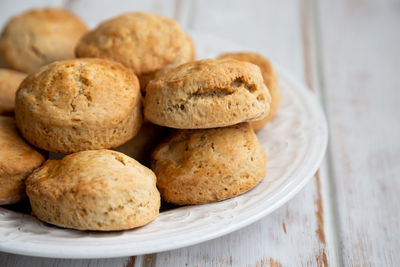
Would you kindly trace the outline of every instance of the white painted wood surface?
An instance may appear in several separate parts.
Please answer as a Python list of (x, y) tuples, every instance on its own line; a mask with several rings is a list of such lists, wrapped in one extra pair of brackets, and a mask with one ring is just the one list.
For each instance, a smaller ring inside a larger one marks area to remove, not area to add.
[(335, 179), (336, 197), (343, 264), (347, 266), (400, 266), (400, 184), (400, 70), (400, 1), (324, 1), (320, 4), (321, 32), (321, 51), (323, 70), (325, 99), (331, 131), (331, 155), (332, 173)]
[(92, 27), (102, 20), (123, 12), (134, 10), (152, 11), (176, 18), (184, 28), (214, 34), (232, 41), (251, 51), (257, 51), (279, 63), (305, 82), (321, 96), (330, 125), (330, 146), (327, 160), (313, 180), (291, 201), (267, 217), (237, 232), (199, 245), (153, 255), (97, 260), (47, 259), (0, 253), (0, 266), (329, 266), (400, 266), (400, 209), (395, 205), (400, 199), (400, 163), (400, 106), (399, 79), (400, 49), (400, 1), (309, 1), (305, 0), (263, 1), (207, 1), (157, 0), (148, 1), (42, 0), (0, 1), (0, 26), (11, 15), (34, 6), (63, 6), (78, 14)]

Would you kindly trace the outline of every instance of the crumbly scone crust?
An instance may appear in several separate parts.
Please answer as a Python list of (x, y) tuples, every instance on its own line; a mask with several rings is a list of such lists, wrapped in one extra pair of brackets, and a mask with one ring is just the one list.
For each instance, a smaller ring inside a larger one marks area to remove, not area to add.
[(9, 117), (0, 116), (0, 205), (5, 204), (12, 204), (18, 202), (26, 197), (24, 180), (33, 170), (41, 165), (46, 160), (45, 156), (26, 143), (18, 133), (15, 123), (13, 118)]
[(125, 66), (131, 69), (139, 76), (151, 74), (170, 64), (181, 64), (193, 60), (194, 56), (194, 48), (193, 43), (186, 33), (184, 33), (176, 21), (172, 19), (152, 13), (138, 12), (124, 14), (101, 23), (98, 27), (84, 36), (78, 44), (75, 51), (77, 57), (95, 57), (111, 59), (121, 63)]
[(154, 79), (160, 76), (169, 70), (185, 63), (195, 60), (195, 49), (193, 41), (189, 36), (186, 36), (188, 41), (189, 45), (185, 45), (185, 49), (189, 51), (180, 54), (186, 55), (187, 54), (192, 54), (189, 56), (181, 56), (179, 57), (173, 62), (156, 71), (145, 74), (140, 75), (138, 76), (140, 83), (142, 93), (143, 97), (146, 93), (146, 88), (149, 82)]
[(142, 121), (141, 94), (137, 77), (128, 69), (116, 62), (100, 59), (89, 58), (91, 59), (78, 59), (56, 62), (43, 67), (37, 72), (27, 77), (17, 90), (15, 114), (17, 124), (22, 134), (28, 141), (36, 146), (49, 151), (59, 153), (70, 153), (84, 150), (117, 147), (135, 136), (140, 128)]
[(251, 122), (252, 127), (256, 132), (260, 129), (269, 121), (274, 117), (281, 104), (281, 93), (278, 84), (278, 77), (274, 68), (270, 61), (261, 55), (253, 52), (239, 52), (237, 53), (228, 53), (221, 56), (218, 58), (231, 58), (242, 61), (246, 61), (256, 65), (260, 68), (264, 81), (270, 93), (271, 97), (270, 113), (263, 119), (256, 121)]
[(144, 112), (147, 119), (156, 124), (173, 128), (190, 129), (220, 127), (232, 125), (242, 122), (258, 120), (264, 118), (269, 113), (270, 95), (263, 81), (259, 68), (253, 64), (232, 59), (205, 59), (184, 64), (169, 70), (150, 82), (146, 88), (145, 107)]
[(247, 122), (233, 126), (213, 129), (191, 130), (178, 130), (169, 138), (155, 149), (152, 156), (152, 168), (157, 177), (157, 185), (164, 200), (168, 202), (180, 205), (191, 204), (201, 204), (218, 201), (236, 196), (249, 190), (259, 183), (266, 175), (266, 155), (254, 132)]
[(0, 115), (11, 115), (14, 113), (15, 99), (15, 95), (18, 88), (20, 84), (26, 76), (26, 74), (7, 69), (0, 69)]
[(86, 25), (76, 16), (67, 10), (54, 8), (45, 8), (41, 9), (33, 9), (13, 17), (8, 22), (3, 30), (0, 39), (0, 65), (23, 72), (31, 73), (37, 70), (42, 66), (57, 60), (74, 58), (74, 49), (78, 41), (88, 30)]
[(104, 231), (128, 229), (144, 225), (155, 219), (159, 212), (160, 204), (160, 196), (156, 186), (156, 178), (153, 172), (133, 159), (119, 152), (107, 150), (92, 150), (71, 154), (60, 160), (49, 160), (29, 176), (26, 182), (26, 188), (34, 214), (43, 221), (63, 227), (85, 230), (95, 230)]

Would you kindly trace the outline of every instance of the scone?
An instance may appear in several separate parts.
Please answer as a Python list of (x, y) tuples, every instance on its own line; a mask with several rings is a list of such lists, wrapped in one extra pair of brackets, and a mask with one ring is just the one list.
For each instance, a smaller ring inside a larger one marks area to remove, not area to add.
[(43, 9), (33, 9), (14, 17), (10, 19), (3, 30), (0, 39), (0, 65), (23, 72), (31, 73), (37, 70), (42, 66), (54, 61), (74, 58), (74, 48), (79, 40), (88, 30), (85, 24), (75, 15), (64, 9), (45, 8)]
[(12, 115), (14, 112), (15, 95), (19, 85), (26, 76), (25, 74), (11, 70), (5, 69), (0, 69), (0, 115)]
[(174, 65), (185, 63), (194, 59), (194, 48), (193, 43), (189, 36), (183, 31), (175, 20), (152, 13), (135, 12), (133, 13), (127, 13), (101, 23), (98, 27), (84, 36), (80, 41), (75, 50), (77, 57), (95, 57), (111, 59), (121, 63), (127, 67), (133, 70), (140, 80), (142, 89), (144, 89), (147, 82), (152, 79), (155, 72), (171, 64)]
[(260, 68), (264, 81), (268, 89), (271, 96), (271, 102), (269, 115), (263, 119), (257, 121), (251, 122), (251, 124), (254, 130), (257, 131), (263, 127), (276, 113), (280, 106), (281, 102), (281, 95), (280, 90), (278, 86), (278, 78), (274, 68), (268, 59), (259, 54), (250, 52), (240, 52), (236, 53), (228, 53), (221, 56), (218, 58), (231, 58), (242, 61), (246, 61), (256, 65)]
[(244, 123), (224, 128), (193, 130), (178, 130), (168, 139), (156, 148), (152, 156), (152, 168), (157, 177), (157, 185), (164, 200), (177, 205), (194, 204), (201, 204), (218, 201), (236, 196), (249, 190), (259, 183), (266, 175), (266, 155), (253, 130), (248, 123)]
[(145, 118), (156, 124), (173, 128), (190, 129), (220, 127), (232, 125), (242, 122), (260, 120), (269, 114), (270, 95), (265, 85), (259, 68), (253, 64), (232, 59), (205, 59), (184, 64), (169, 70), (150, 82), (147, 87), (144, 105)]
[(38, 72), (28, 76), (19, 87), (16, 97), (15, 116), (17, 125), (25, 139), (34, 145), (48, 151), (65, 154), (85, 150), (117, 147), (135, 136), (140, 128), (142, 120), (141, 95), (138, 80), (134, 73), (117, 62), (93, 58), (91, 59), (77, 59), (55, 62), (41, 68)]
[(118, 152), (107, 150), (94, 150), (75, 153), (67, 156), (60, 160), (50, 160), (46, 162), (26, 179), (26, 191), (30, 201), (33, 213), (41, 220), (58, 226), (83, 230), (95, 230), (104, 231), (128, 229), (144, 225), (155, 219), (159, 213), (160, 203), (160, 195), (156, 187), (156, 178), (153, 172), (128, 156)]
[(162, 127), (151, 123), (147, 121), (144, 121), (141, 128), (136, 136), (132, 139), (123, 145), (113, 149), (114, 150), (121, 152), (133, 158), (138, 161), (145, 166), (149, 166), (150, 162), (150, 157), (152, 152), (156, 146), (160, 144), (163, 139), (168, 136), (169, 130), (168, 128)]
[(25, 179), (33, 170), (41, 165), (45, 160), (45, 156), (26, 143), (18, 133), (15, 123), (13, 118), (9, 117), (0, 116), (0, 205), (11, 204), (21, 201), (26, 197), (25, 190)]

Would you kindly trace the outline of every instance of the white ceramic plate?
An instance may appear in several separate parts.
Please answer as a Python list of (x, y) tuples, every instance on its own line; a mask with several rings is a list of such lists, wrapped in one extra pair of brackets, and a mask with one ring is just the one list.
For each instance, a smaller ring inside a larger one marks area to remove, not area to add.
[[(156, 220), (145, 226), (134, 230), (104, 233), (63, 229), (44, 224), (31, 216), (0, 208), (0, 251), (27, 255), (60, 258), (102, 258), (146, 254), (179, 248), (195, 244), (227, 234), (248, 225), (275, 210), (295, 195), (309, 180), (315, 173), (323, 158), (327, 143), (327, 125), (321, 108), (314, 94), (300, 82), (295, 80), (282, 69), (278, 67), (279, 81), (283, 97), (282, 105), (275, 118), (257, 134), (268, 155), (268, 175), (258, 186), (246, 193), (235, 198), (212, 204), (182, 207), (162, 212)], [(226, 51), (239, 50), (230, 43), (208, 35), (191, 33), (196, 44), (199, 58), (216, 56)]]

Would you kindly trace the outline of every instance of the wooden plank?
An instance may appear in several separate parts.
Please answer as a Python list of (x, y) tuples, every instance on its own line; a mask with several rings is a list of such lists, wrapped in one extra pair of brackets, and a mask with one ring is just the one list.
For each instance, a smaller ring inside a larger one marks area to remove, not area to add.
[(399, 105), (400, 95), (399, 86), (400, 80), (398, 67), (400, 63), (400, 1), (343, 1), (321, 1), (319, 6), (321, 26), (320, 33), (325, 82), (324, 91), (330, 121), (332, 170), (335, 180), (337, 196), (336, 200), (339, 216), (343, 261), (345, 266), (400, 266), (400, 211), (398, 207), (400, 187), (400, 140)]
[(159, 0), (143, 1), (136, 1), (114, 0), (110, 1), (106, 0), (70, 0), (66, 2), (66, 7), (84, 19), (89, 26), (90, 27), (95, 27), (100, 22), (126, 12), (140, 11), (153, 12), (166, 16), (173, 17), (175, 13), (175, 1), (171, 0), (163, 1)]
[[(323, 266), (334, 261), (329, 246), (329, 236), (326, 232), (327, 227), (327, 208), (324, 187), (327, 179), (323, 177), (315, 179), (297, 196), (289, 203), (269, 216), (245, 229), (219, 239), (188, 248), (142, 257), (137, 257), (101, 260), (58, 260), (16, 256), (2, 253), (0, 257), (0, 266), (9, 265), (23, 266), (28, 264), (32, 266), (51, 266), (55, 265), (66, 266), (70, 265), (79, 266), (120, 266), (124, 264), (128, 266), (158, 265), (163, 266), (197, 266), (230, 266), (265, 266), (308, 265)], [(242, 3), (229, 1), (215, 2), (211, 1), (204, 3), (199, 1), (188, 11), (180, 6), (176, 8), (168, 4), (166, 15), (174, 12), (179, 20), (186, 23), (189, 28), (205, 32), (212, 32), (225, 38), (230, 39), (248, 49), (260, 52), (280, 63), (299, 77), (305, 79), (305, 68), (313, 59), (309, 56), (304, 57), (304, 51), (309, 50), (305, 42), (308, 38), (301, 26), (303, 21), (300, 12), (301, 2), (263, 2), (259, 1), (250, 6), (243, 6)], [(92, 26), (96, 25), (100, 19), (92, 14), (100, 13), (106, 16), (112, 16), (122, 11), (132, 10), (132, 6), (125, 8), (121, 7), (121, 3), (113, 1), (109, 4), (87, 1), (67, 1), (67, 7), (80, 15)], [(141, 3), (140, 9), (144, 10), (159, 7)], [(226, 6), (231, 7), (227, 13)]]
[[(322, 175), (317, 175), (293, 200), (265, 218), (243, 229), (231, 234), (199, 245), (149, 256), (146, 261), (142, 260), (139, 266), (328, 266), (328, 264), (336, 264), (335, 249), (330, 249), (334, 233), (326, 234), (326, 229), (334, 231), (330, 214), (326, 216), (324, 211), (331, 211), (326, 199), (328, 184), (325, 170)], [(312, 22), (307, 19), (307, 9), (311, 7), (309, 2), (291, 1), (262, 1), (252, 2), (253, 5), (244, 7), (242, 2), (236, 1), (198, 1), (186, 12), (190, 13), (187, 27), (195, 31), (210, 32), (224, 38), (231, 40), (249, 50), (257, 51), (278, 62), (302, 79), (308, 78), (309, 85), (313, 87), (313, 76), (311, 64), (314, 54), (308, 52), (311, 38), (307, 33), (313, 29), (307, 24)], [(306, 9), (301, 9), (301, 5), (306, 5)], [(225, 12), (227, 6), (229, 6), (229, 12)]]
[(226, 236), (204, 243), (190, 247), (158, 254), (150, 258), (144, 266), (267, 266), (327, 266), (330, 261), (328, 252), (326, 248), (323, 224), (323, 210), (319, 204), (321, 200), (319, 193), (315, 194), (316, 188), (316, 183), (314, 179), (313, 182), (308, 184), (301, 193), (286, 205), (265, 218), (243, 229)]
[(123, 266), (130, 267), (134, 266), (134, 261), (129, 257), (123, 258), (101, 259), (74, 260), (72, 259), (58, 259), (42, 258), (25, 256), (3, 253), (0, 252), (0, 266), (18, 266), (41, 267), (50, 267), (54, 266), (61, 267), (73, 266), (76, 267), (95, 267), (118, 266)]

